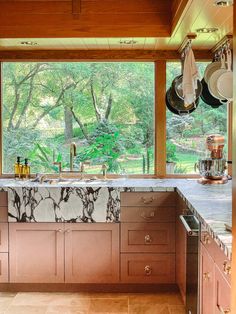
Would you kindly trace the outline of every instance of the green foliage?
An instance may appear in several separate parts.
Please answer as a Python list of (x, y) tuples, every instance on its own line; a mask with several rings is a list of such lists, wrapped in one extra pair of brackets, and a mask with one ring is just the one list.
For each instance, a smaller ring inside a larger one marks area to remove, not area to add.
[(118, 130), (115, 126), (104, 120), (97, 127), (91, 136), (90, 141), (90, 145), (84, 148), (84, 149), (79, 155), (77, 159), (81, 161), (90, 160), (94, 163), (103, 164), (103, 163), (107, 164), (109, 173), (110, 172), (118, 173), (120, 169), (119, 163), (117, 160), (124, 151), (123, 140)]
[(171, 141), (167, 141), (166, 144), (166, 161), (169, 162), (174, 162), (178, 161), (178, 159), (176, 155), (176, 147)]

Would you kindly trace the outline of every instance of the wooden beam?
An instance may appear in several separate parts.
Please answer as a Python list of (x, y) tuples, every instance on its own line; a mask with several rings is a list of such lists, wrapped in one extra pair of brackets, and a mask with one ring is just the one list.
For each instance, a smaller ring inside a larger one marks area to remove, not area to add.
[(79, 0), (72, 0), (72, 14), (77, 15), (81, 13), (81, 1)]
[[(180, 60), (180, 56), (178, 51), (168, 50), (0, 50), (0, 61), (65, 61), (69, 62), (78, 61), (105, 61), (109, 60), (116, 61), (142, 61), (171, 60)], [(206, 61), (212, 59), (212, 55), (210, 51), (206, 50), (195, 50), (194, 52), (196, 60)]]
[(177, 27), (183, 18), (184, 15), (190, 5), (192, 1), (190, 0), (173, 0), (172, 7), (172, 29), (171, 33), (173, 34), (177, 28)]
[(158, 177), (166, 177), (166, 106), (165, 102), (166, 86), (166, 61), (162, 60), (155, 62), (155, 124), (156, 122), (155, 129), (155, 172)]

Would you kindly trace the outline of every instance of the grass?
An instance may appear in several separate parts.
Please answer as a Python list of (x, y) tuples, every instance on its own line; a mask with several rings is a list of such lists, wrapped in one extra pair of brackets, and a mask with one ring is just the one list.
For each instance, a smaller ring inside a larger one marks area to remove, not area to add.
[(194, 169), (194, 165), (197, 161), (199, 158), (200, 157), (196, 154), (190, 153), (184, 153), (178, 152), (177, 151), (176, 156), (178, 159), (177, 165), (178, 167), (181, 166), (182, 168), (186, 168), (186, 173), (189, 174), (193, 174), (195, 173)]

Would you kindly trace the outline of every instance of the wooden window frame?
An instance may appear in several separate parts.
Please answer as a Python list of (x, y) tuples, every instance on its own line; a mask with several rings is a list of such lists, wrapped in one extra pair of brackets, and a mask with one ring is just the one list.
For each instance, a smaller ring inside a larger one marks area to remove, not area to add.
[[(133, 59), (126, 60), (120, 59), (122, 60), (102, 60), (98, 59), (97, 62), (103, 62), (107, 61), (114, 62), (118, 61), (123, 62), (129, 61), (130, 62), (154, 62), (154, 66), (155, 80), (154, 84), (155, 88), (154, 115), (155, 130), (154, 143), (155, 147), (154, 158), (154, 174), (133, 174), (129, 175), (129, 178), (199, 178), (199, 175), (191, 174), (167, 174), (166, 171), (166, 107), (165, 103), (166, 81), (166, 65), (168, 61), (174, 62), (179, 60), (175, 58), (171, 59), (163, 58), (158, 60), (148, 59), (146, 58), (142, 60), (131, 60)], [(8, 60), (6, 57), (6, 60), (0, 59), (0, 117), (1, 121), (0, 130), (0, 178), (11, 178), (15, 176), (12, 174), (3, 174), (2, 171), (2, 138), (3, 134), (2, 129), (2, 62), (33, 61), (38, 62), (43, 61), (37, 59), (33, 60), (21, 59)], [(232, 153), (232, 106), (229, 106), (228, 115), (228, 157), (231, 161)], [(109, 174), (108, 177), (115, 178), (119, 178), (121, 175)], [(204, 59), (199, 59), (196, 61), (210, 61), (210, 59), (204, 57)], [(231, 167), (229, 167), (229, 174), (231, 175), (232, 171)], [(86, 60), (70, 60), (73, 61), (80, 62)], [(58, 61), (70, 61), (68, 60), (59, 60)], [(56, 61), (54, 60), (46, 60), (49, 61)], [(47, 174), (51, 176), (53, 174)]]

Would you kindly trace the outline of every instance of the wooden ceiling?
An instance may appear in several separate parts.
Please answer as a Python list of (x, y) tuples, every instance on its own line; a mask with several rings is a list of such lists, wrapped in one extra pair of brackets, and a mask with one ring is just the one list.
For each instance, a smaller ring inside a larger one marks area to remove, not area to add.
[[(187, 33), (195, 33), (197, 28), (206, 27), (217, 27), (219, 31), (212, 34), (199, 34), (193, 43), (193, 47), (199, 50), (209, 50), (227, 34), (232, 33), (233, 29), (233, 7), (216, 7), (212, 0), (86, 0), (0, 0), (0, 50), (112, 50), (178, 50)], [(29, 40), (38, 44), (32, 46), (25, 46), (20, 43)]]

